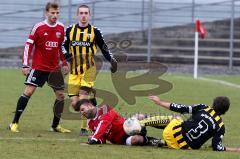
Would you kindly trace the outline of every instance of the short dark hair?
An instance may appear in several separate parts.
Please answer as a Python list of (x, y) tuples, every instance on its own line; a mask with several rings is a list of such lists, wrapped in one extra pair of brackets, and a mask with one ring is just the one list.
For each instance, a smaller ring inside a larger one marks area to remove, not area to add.
[(212, 106), (214, 110), (218, 115), (222, 115), (226, 113), (228, 110), (230, 106), (230, 101), (228, 97), (224, 96), (220, 96), (216, 97), (213, 101), (213, 105)]
[(74, 107), (73, 107), (75, 111), (80, 111), (80, 109), (81, 105), (86, 104), (92, 104), (92, 102), (88, 99), (82, 99), (78, 101)]
[(82, 4), (78, 6), (77, 11), (77, 15), (78, 13), (80, 8), (88, 8), (90, 14), (90, 7), (89, 6), (85, 4)]
[(49, 11), (50, 8), (58, 9), (59, 8), (59, 4), (56, 2), (48, 2), (45, 7), (45, 11)]

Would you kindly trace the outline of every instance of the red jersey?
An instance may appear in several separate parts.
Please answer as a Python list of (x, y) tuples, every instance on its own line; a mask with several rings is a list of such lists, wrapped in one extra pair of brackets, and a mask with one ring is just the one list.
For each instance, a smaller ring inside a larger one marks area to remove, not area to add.
[(34, 46), (35, 46), (33, 53), (32, 62), (32, 69), (36, 69), (38, 70), (50, 72), (59, 68), (59, 58), (66, 64), (64, 57), (61, 51), (61, 45), (64, 39), (64, 26), (62, 23), (58, 22), (54, 25), (49, 25), (46, 20), (36, 24), (33, 28), (25, 44), (22, 61), (23, 67), (30, 67), (29, 61), (30, 61), (32, 51)]
[(93, 119), (88, 120), (88, 125), (89, 129), (93, 131), (94, 134), (92, 135), (91, 139), (97, 141), (101, 141), (102, 143), (106, 143), (106, 140), (110, 141), (111, 143), (118, 144), (125, 144), (125, 141), (128, 136), (126, 134), (123, 129), (123, 124), (125, 120), (125, 119), (116, 112), (112, 107), (106, 105), (102, 105), (104, 106), (99, 107), (95, 118)]

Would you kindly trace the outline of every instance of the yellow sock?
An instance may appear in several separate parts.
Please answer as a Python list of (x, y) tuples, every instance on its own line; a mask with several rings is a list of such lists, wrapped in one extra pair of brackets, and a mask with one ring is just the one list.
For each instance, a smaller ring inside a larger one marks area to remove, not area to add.
[(163, 127), (167, 126), (174, 117), (171, 115), (165, 116), (161, 116), (157, 115), (159, 116), (154, 116), (146, 118), (140, 121), (140, 123), (142, 126), (146, 126), (159, 127)]
[(87, 120), (80, 120), (82, 121), (81, 124), (81, 129), (87, 129)]

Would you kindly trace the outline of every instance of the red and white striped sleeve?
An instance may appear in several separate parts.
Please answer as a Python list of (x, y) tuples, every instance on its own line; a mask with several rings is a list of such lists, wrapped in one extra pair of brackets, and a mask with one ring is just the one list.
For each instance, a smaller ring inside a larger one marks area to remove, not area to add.
[(29, 63), (32, 51), (36, 38), (36, 32), (39, 27), (45, 24), (42, 22), (38, 23), (37, 23), (32, 29), (29, 35), (27, 40), (26, 41), (23, 53), (22, 60), (22, 67), (30, 67), (30, 64)]

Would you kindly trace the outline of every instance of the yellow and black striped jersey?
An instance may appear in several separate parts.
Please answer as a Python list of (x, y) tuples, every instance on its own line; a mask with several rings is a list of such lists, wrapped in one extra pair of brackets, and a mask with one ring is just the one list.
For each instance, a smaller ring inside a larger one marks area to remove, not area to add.
[[(192, 116), (181, 124), (181, 131), (178, 132), (178, 134), (174, 134), (176, 139), (180, 134), (184, 137), (181, 140), (186, 142), (192, 149), (199, 149), (205, 142), (211, 138), (212, 138), (212, 146), (213, 150), (222, 151), (226, 150), (225, 149), (225, 148), (222, 144), (222, 139), (224, 135), (225, 131), (225, 127), (221, 117), (210, 107), (206, 106), (208, 105), (201, 104), (190, 106), (183, 105), (179, 104), (171, 103), (170, 108), (170, 110), (181, 113), (188, 113), (192, 114)], [(180, 139), (179, 142), (181, 142)]]
[(109, 50), (105, 42), (102, 34), (100, 30), (97, 28), (89, 24), (88, 26), (84, 27), (80, 27), (79, 24), (73, 24), (66, 29), (64, 42), (63, 42), (62, 46), (62, 50), (64, 54), (70, 54), (72, 58), (71, 57), (70, 63), (71, 61), (71, 66), (70, 73), (75, 75), (79, 74), (83, 74), (86, 70), (95, 65), (94, 57), (96, 54), (97, 50), (97, 46), (100, 48), (102, 53), (106, 60), (110, 62), (112, 57), (112, 55)]

